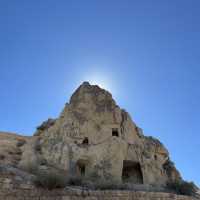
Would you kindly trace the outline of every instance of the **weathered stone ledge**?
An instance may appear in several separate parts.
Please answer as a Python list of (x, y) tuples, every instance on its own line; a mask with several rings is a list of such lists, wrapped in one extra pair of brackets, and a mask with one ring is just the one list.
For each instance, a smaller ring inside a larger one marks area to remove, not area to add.
[(119, 190), (113, 191), (108, 190), (102, 191), (95, 191), (74, 189), (56, 190), (52, 191), (35, 189), (31, 190), (27, 189), (28, 190), (23, 190), (15, 189), (11, 190), (7, 189), (4, 189), (0, 191), (0, 200), (83, 200), (136, 200), (195, 200), (195, 198), (180, 195), (170, 194), (172, 193), (150, 192), (144, 192), (122, 191), (117, 191)]

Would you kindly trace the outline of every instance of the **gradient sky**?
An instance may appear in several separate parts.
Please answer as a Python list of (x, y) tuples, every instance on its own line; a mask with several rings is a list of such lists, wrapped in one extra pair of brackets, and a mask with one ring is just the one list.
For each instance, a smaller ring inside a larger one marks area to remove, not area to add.
[(74, 90), (82, 81), (87, 80), (94, 84), (98, 84), (111, 91), (118, 104), (129, 112), (133, 119), (143, 130), (146, 135), (151, 135), (160, 139), (170, 151), (171, 157), (186, 180), (193, 180), (200, 186), (200, 150), (200, 77), (200, 0), (170, 0), (166, 1), (156, 0), (122, 0), (39, 0), (0, 0), (0, 130), (30, 135), (35, 131), (35, 127), (49, 117), (56, 117), (60, 112)]

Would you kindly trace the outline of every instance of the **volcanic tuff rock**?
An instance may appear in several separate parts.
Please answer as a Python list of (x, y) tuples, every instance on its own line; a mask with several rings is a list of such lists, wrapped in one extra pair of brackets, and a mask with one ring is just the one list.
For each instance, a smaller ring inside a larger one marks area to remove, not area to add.
[[(15, 157), (13, 154), (13, 164), (23, 167), (36, 163), (44, 169), (52, 166), (58, 169), (63, 170), (70, 174), (77, 174), (83, 176), (93, 176), (105, 179), (112, 179), (119, 182), (133, 181), (132, 183), (165, 185), (168, 180), (178, 180), (182, 178), (170, 160), (168, 151), (158, 140), (151, 137), (144, 136), (141, 129), (134, 123), (128, 113), (119, 107), (113, 99), (111, 94), (107, 91), (95, 85), (91, 85), (85, 81), (75, 92), (72, 96), (69, 103), (66, 104), (58, 119), (50, 119), (43, 123), (38, 127), (36, 132), (33, 137), (24, 140), (26, 141), (20, 149), (22, 153), (19, 158), (20, 162), (15, 162)], [(5, 160), (12, 160), (9, 153), (5, 153), (4, 156), (10, 158)], [(16, 148), (11, 145), (11, 149)]]
[(0, 166), (1, 164), (12, 165), (17, 165), (21, 159), (21, 156), (23, 151), (23, 147), (25, 144), (30, 138), (31, 137), (20, 136), (18, 135), (5, 132), (0, 132)]

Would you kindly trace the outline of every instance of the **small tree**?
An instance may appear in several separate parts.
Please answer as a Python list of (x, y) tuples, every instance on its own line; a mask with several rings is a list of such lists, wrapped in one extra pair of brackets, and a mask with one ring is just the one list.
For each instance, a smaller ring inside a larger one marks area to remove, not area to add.
[(67, 185), (67, 181), (65, 177), (66, 176), (61, 175), (61, 174), (51, 171), (50, 172), (46, 172), (38, 171), (33, 181), (36, 187), (39, 187), (44, 188), (50, 190), (58, 188), (63, 188)]
[(171, 182), (167, 183), (167, 189), (168, 189), (176, 193), (181, 195), (196, 196), (197, 194), (197, 188), (194, 183), (185, 181), (174, 181), (176, 182)]

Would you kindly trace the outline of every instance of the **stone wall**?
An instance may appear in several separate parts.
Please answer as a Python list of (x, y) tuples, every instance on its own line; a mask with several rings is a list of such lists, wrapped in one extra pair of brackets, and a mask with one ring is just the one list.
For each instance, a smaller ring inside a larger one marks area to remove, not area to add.
[(0, 200), (195, 200), (195, 198), (168, 193), (160, 192), (139, 192), (120, 190), (103, 190), (105, 191), (84, 190), (80, 187), (69, 187), (69, 186), (64, 189), (59, 189), (51, 191), (48, 190), (35, 188), (35, 187), (27, 178), (26, 182), (21, 180), (20, 176), (14, 176), (10, 173), (5, 174), (0, 174)]
[(20, 180), (14, 180), (8, 175), (4, 175), (6, 176), (0, 175), (0, 200), (195, 200), (195, 198), (167, 193), (159, 192), (141, 192), (113, 190), (97, 191), (88, 190), (84, 190), (78, 187), (66, 187), (65, 189), (61, 189), (50, 191), (42, 189), (38, 189), (28, 182), (22, 184)]
[(166, 193), (141, 192), (117, 191), (96, 191), (74, 190), (58, 190), (54, 191), (36, 190), (20, 189), (22, 190), (7, 190), (5, 189), (0, 191), (0, 199), (3, 200), (194, 200), (194, 198), (172, 194)]

